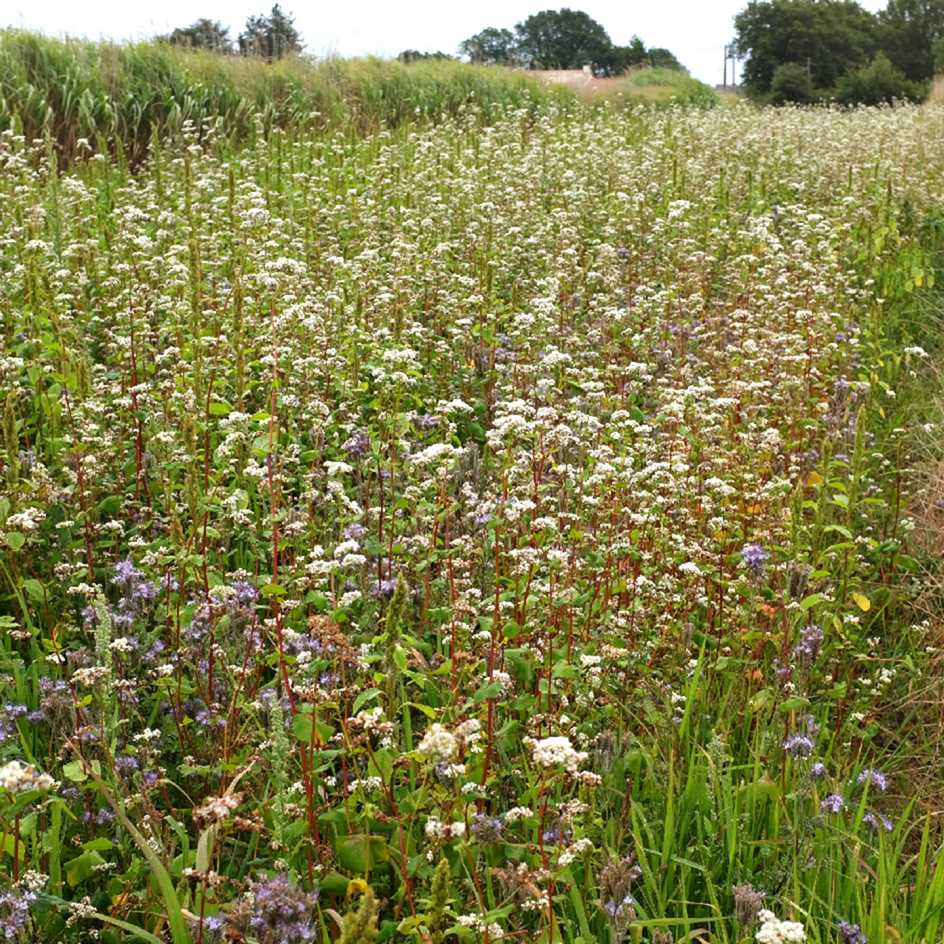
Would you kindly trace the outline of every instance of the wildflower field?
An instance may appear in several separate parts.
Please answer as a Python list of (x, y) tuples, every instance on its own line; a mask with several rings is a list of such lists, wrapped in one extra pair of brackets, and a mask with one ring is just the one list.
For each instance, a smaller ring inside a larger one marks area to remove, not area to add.
[(944, 242), (944, 108), (624, 110), (553, 104), (499, 107), (371, 133), (271, 129), (239, 144), (211, 129), (159, 143), (133, 172), (77, 142), (75, 164), (59, 166), (53, 143), (0, 134), (0, 396), (3, 408), (0, 509), (0, 929), (6, 942), (214, 943), (413, 942), (938, 944), (944, 937), (944, 860), (941, 856), (940, 652), (933, 555), (915, 523), (927, 429), (934, 427), (935, 276)]

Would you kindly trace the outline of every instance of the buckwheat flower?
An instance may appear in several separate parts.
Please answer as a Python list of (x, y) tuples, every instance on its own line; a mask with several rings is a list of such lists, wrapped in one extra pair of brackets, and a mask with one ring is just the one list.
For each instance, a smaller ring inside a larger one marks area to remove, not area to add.
[(38, 771), (33, 765), (25, 764), (17, 760), (13, 760), (0, 767), (0, 789), (16, 794), (35, 790), (46, 791), (53, 789), (56, 785), (56, 781), (49, 775)]
[(886, 790), (888, 785), (888, 781), (886, 775), (880, 771), (872, 768), (864, 768), (857, 777), (857, 784), (862, 785), (869, 784), (882, 792)]
[(859, 925), (842, 920), (837, 923), (837, 929), (842, 940), (842, 944), (868, 944), (867, 936), (863, 933)]
[(568, 737), (554, 736), (535, 741), (531, 740), (532, 759), (536, 766), (546, 769), (562, 767), (571, 773), (576, 773), (579, 765), (585, 761), (588, 756), (587, 752), (575, 751)]
[(679, 565), (679, 571), (690, 576), (702, 576), (702, 571), (698, 565), (698, 564), (692, 561), (686, 561)]
[(806, 941), (806, 934), (803, 925), (797, 922), (779, 920), (774, 913), (768, 910), (761, 910), (757, 916), (762, 925), (755, 935), (755, 941), (759, 944), (801, 944)]
[(503, 818), (506, 823), (513, 823), (523, 819), (531, 818), (535, 815), (529, 807), (518, 806), (508, 810), (503, 814)]
[(458, 743), (455, 736), (439, 723), (433, 723), (426, 731), (417, 749), (419, 753), (436, 762), (448, 762), (456, 756), (458, 751)]
[(844, 799), (841, 795), (833, 793), (826, 796), (820, 803), (820, 810), (824, 813), (837, 814), (841, 812), (847, 807)]
[(807, 735), (800, 733), (796, 733), (787, 737), (783, 742), (783, 749), (792, 759), (797, 759), (809, 757), (812, 753), (815, 745), (812, 739)]
[(198, 807), (194, 808), (193, 813), (194, 822), (201, 828), (227, 820), (239, 805), (242, 799), (242, 794), (225, 794), (219, 797), (211, 797)]

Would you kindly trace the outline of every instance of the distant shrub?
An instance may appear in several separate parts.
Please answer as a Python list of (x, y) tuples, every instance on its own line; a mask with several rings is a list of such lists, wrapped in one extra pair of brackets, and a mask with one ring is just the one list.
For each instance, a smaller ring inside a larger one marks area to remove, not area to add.
[(901, 71), (895, 67), (884, 53), (879, 52), (869, 65), (848, 73), (840, 78), (837, 88), (837, 98), (840, 103), (849, 104), (875, 105), (897, 101), (920, 101), (928, 91), (922, 84), (908, 80)]
[(797, 63), (784, 63), (775, 70), (771, 83), (770, 103), (777, 105), (792, 103), (807, 104), (815, 101), (817, 97), (809, 70), (804, 66)]

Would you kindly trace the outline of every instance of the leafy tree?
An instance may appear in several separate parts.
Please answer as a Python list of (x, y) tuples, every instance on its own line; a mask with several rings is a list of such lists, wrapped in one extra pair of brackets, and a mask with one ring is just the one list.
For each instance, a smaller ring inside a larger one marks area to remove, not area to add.
[(282, 11), (277, 2), (268, 15), (262, 14), (248, 17), (244, 31), (238, 36), (239, 51), (244, 55), (256, 55), (271, 60), (302, 52), (302, 37), (294, 25), (294, 17)]
[(233, 45), (229, 35), (229, 30), (220, 23), (206, 18), (200, 18), (189, 26), (174, 29), (169, 35), (160, 38), (172, 44), (197, 49), (205, 49), (220, 53), (232, 53)]
[(517, 48), (522, 61), (530, 68), (557, 69), (570, 69), (579, 68), (588, 63), (600, 71), (610, 71), (612, 67), (612, 56), (613, 44), (603, 26), (583, 12), (564, 8), (558, 11), (548, 10), (532, 15), (516, 26)]
[(931, 79), (944, 63), (944, 56), (939, 55), (944, 49), (944, 0), (889, 0), (887, 6), (879, 15), (881, 45), (893, 65), (908, 79), (915, 81), (925, 81)]
[(518, 58), (515, 36), (510, 30), (493, 27), (489, 27), (461, 42), (459, 48), (460, 54), (468, 58), (471, 62), (486, 64), (501, 64), (508, 65), (516, 63)]
[(912, 82), (898, 69), (892, 63), (884, 52), (879, 52), (868, 66), (849, 72), (840, 79), (837, 98), (844, 104), (856, 104), (875, 105), (910, 99), (917, 100), (922, 97), (923, 90), (919, 83)]
[(682, 64), (670, 50), (663, 48), (650, 48), (648, 51), (648, 59), (650, 64), (655, 68), (664, 68), (673, 69), (681, 71), (687, 71)]
[(774, 75), (780, 66), (791, 62), (807, 67), (814, 89), (832, 89), (841, 75), (867, 64), (878, 50), (878, 20), (852, 0), (752, 0), (735, 19), (736, 36), (735, 43), (738, 53), (746, 58), (742, 80), (753, 94), (764, 95), (771, 91)]
[(771, 104), (778, 104), (797, 103), (801, 104), (813, 102), (816, 96), (809, 70), (805, 66), (798, 63), (784, 63), (777, 67), (771, 82), (770, 95)]

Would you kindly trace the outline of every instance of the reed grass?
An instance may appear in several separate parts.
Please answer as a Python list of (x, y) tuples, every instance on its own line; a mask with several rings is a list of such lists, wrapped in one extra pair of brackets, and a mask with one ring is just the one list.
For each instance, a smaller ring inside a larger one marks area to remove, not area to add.
[(513, 70), (468, 65), (452, 61), (425, 61), (408, 64), (371, 58), (357, 60), (288, 58), (272, 63), (259, 59), (188, 50), (157, 42), (123, 44), (54, 38), (18, 30), (0, 31), (0, 129), (13, 128), (30, 139), (47, 137), (68, 162), (89, 148), (137, 164), (143, 159), (153, 134), (176, 139), (188, 123), (201, 128), (215, 123), (217, 130), (239, 143), (276, 128), (303, 130), (342, 128), (360, 132), (400, 126), (406, 122), (433, 120), (474, 107), (486, 122), (508, 105), (533, 109), (574, 98), (567, 89), (549, 88)]

